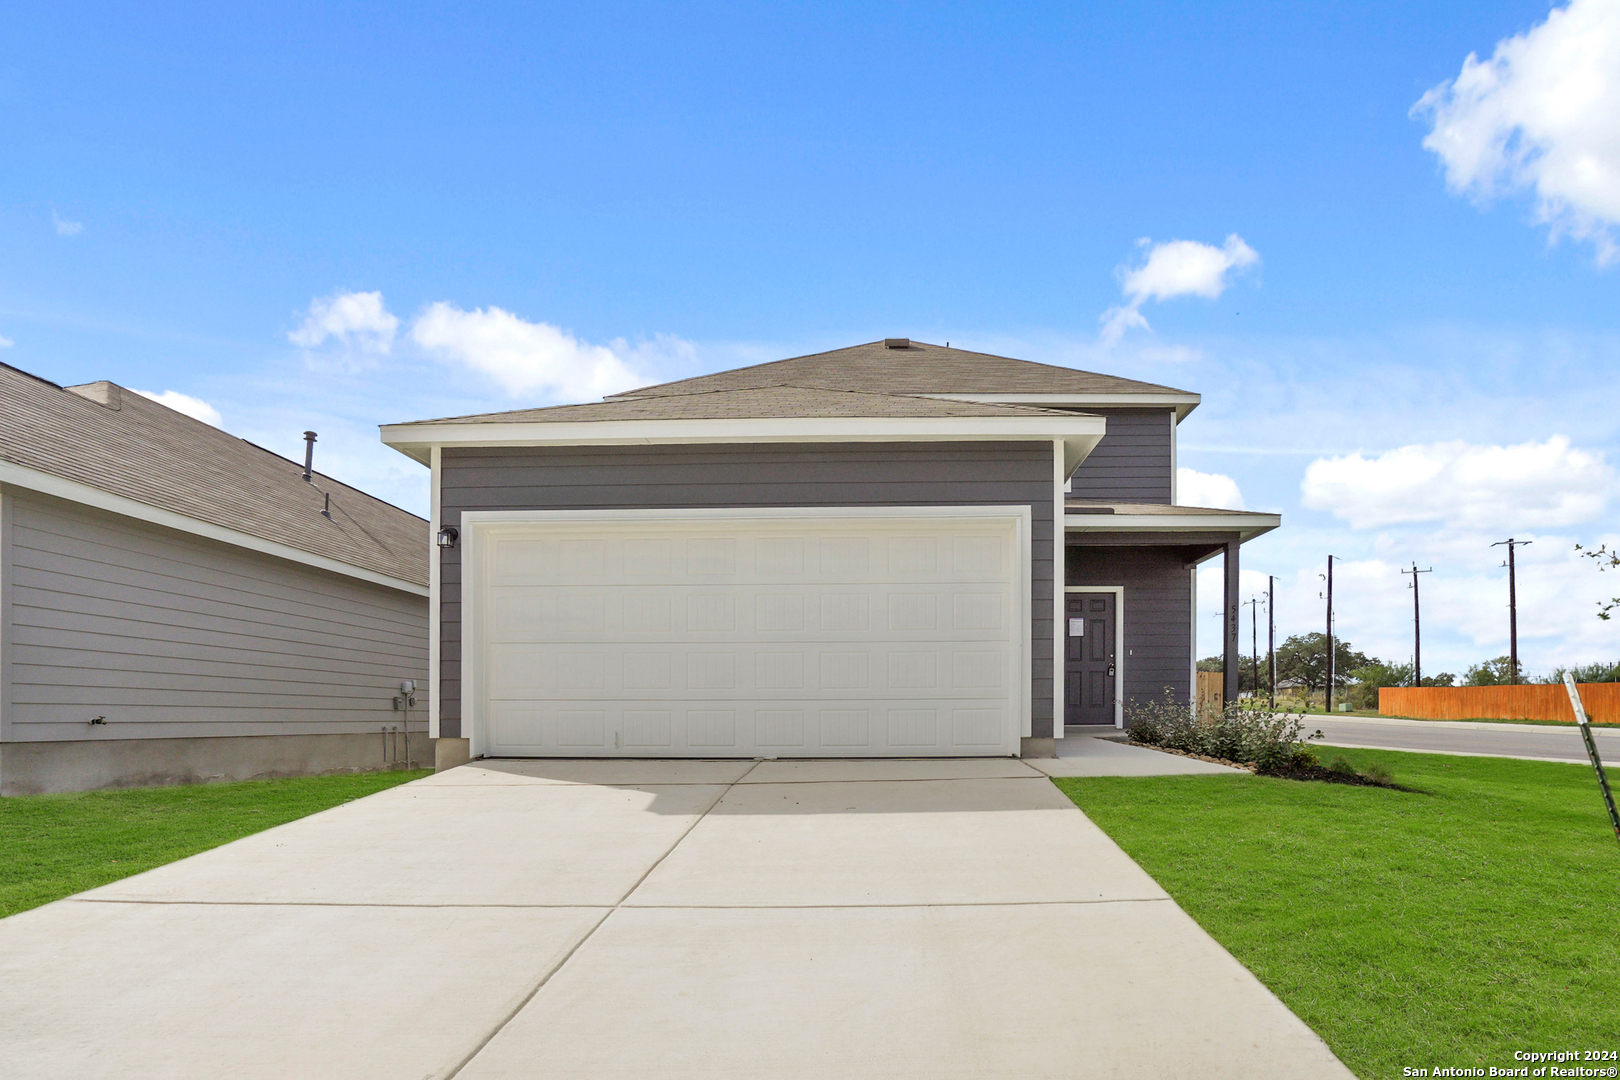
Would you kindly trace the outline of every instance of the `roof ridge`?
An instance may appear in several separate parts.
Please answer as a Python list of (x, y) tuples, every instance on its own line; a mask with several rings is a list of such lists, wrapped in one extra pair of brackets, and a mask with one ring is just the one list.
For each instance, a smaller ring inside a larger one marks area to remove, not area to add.
[[(884, 347), (886, 358), (898, 359), (900, 354), (910, 350), (943, 354), (929, 358), (919, 357), (919, 363), (939, 362), (948, 364), (977, 361), (1016, 365), (1030, 375), (1033, 369), (1059, 376), (1112, 381), (1132, 386), (1127, 392), (1185, 394), (1189, 392), (1162, 384), (1052, 363), (952, 347), (911, 339), (908, 346), (894, 348), (890, 357), (885, 338), (874, 341), (806, 354), (652, 384), (605, 396), (604, 400), (620, 401), (655, 396), (674, 396), (666, 391), (682, 384), (727, 377), (750, 376), (757, 380), (773, 378), (772, 369), (785, 365), (814, 364), (821, 361), (837, 363), (841, 354), (856, 354)], [(936, 393), (957, 393), (968, 395), (975, 391), (942, 391)]]

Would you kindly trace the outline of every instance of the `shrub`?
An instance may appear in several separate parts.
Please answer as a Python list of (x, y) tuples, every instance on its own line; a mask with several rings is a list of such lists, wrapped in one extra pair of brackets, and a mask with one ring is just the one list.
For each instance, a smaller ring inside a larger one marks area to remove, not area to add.
[(1127, 708), (1126, 716), (1130, 739), (1137, 743), (1255, 765), (1264, 772), (1302, 763), (1300, 755), (1315, 763), (1306, 740), (1324, 737), (1320, 731), (1303, 738), (1303, 717), (1296, 714), (1278, 713), (1232, 704), (1210, 722), (1198, 720), (1191, 705), (1167, 694), (1162, 698)]

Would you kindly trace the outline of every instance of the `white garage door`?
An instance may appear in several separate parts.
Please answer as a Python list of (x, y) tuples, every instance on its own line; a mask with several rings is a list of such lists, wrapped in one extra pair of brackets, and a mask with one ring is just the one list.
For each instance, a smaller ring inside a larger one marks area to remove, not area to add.
[(843, 511), (718, 512), (683, 518), (632, 511), (591, 514), (533, 512), (466, 514), (468, 708), (476, 753), (498, 756), (760, 757), (997, 755), (1017, 753), (1028, 701), (1027, 515), (1006, 507), (848, 515)]

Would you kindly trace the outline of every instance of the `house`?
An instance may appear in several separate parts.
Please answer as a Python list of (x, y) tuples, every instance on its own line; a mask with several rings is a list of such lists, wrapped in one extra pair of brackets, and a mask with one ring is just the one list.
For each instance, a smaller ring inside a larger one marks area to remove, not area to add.
[[(107, 381), (66, 388), (0, 365), (0, 792), (10, 794), (381, 767), (404, 756), (406, 710), (394, 708), (404, 680), (426, 683), (429, 528), (424, 520), (297, 464)], [(417, 732), (413, 757), (428, 758), (424, 707), (408, 715)]]
[(1067, 724), (1123, 724), (1125, 705), (1169, 693), (1192, 695), (1195, 566), (1219, 553), (1227, 566), (1227, 686), (1236, 687), (1239, 545), (1281, 524), (1277, 515), (1175, 506), (1176, 429), (1200, 398), (1163, 386), (897, 338), (634, 390), (599, 402), (384, 426), (383, 441), (430, 467), (438, 557), (432, 564), (432, 730), (445, 763), (470, 756), (772, 757), (1050, 754)]

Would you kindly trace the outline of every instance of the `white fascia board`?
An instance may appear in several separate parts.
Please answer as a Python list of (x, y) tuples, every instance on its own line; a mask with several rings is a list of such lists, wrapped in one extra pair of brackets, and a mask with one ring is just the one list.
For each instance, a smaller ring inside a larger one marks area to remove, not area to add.
[(1031, 515), (1029, 506), (1021, 504), (991, 505), (914, 505), (709, 507), (679, 507), (612, 509), (518, 510), (462, 511), (461, 521), (468, 526), (483, 526), (649, 522), (659, 523), (727, 521), (736, 522), (778, 522), (798, 520), (822, 521), (831, 518), (866, 521), (910, 522), (931, 519), (998, 519), (1022, 522), (1026, 533)]
[(161, 526), (424, 597), (430, 595), (427, 587), (283, 544), (182, 515), (77, 482), (0, 460), (0, 482), (49, 495), (130, 518)]
[(1105, 417), (1068, 416), (829, 418), (788, 417), (686, 420), (642, 420), (516, 423), (416, 424), (385, 425), (380, 429), (382, 441), (421, 462), (431, 461), (431, 447), (500, 447), (742, 443), (807, 443), (941, 441), (1040, 441), (1063, 439), (1071, 470), (1093, 450), (1107, 430)]
[(1150, 392), (1132, 393), (994, 393), (972, 394), (919, 394), (915, 396), (947, 400), (991, 404), (1016, 404), (1043, 407), (1083, 408), (1090, 407), (1174, 407), (1178, 422), (1201, 403), (1201, 395), (1185, 392), (1154, 393)]
[(1159, 532), (1238, 531), (1244, 542), (1281, 526), (1281, 515), (1269, 514), (1241, 513), (1179, 516), (1175, 515), (1065, 514), (1066, 532)]

